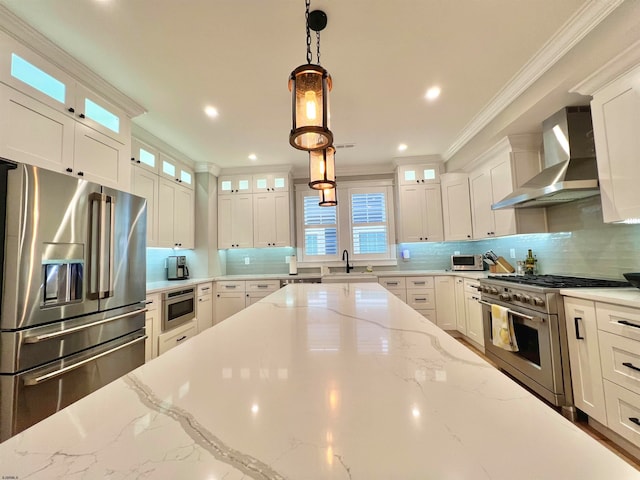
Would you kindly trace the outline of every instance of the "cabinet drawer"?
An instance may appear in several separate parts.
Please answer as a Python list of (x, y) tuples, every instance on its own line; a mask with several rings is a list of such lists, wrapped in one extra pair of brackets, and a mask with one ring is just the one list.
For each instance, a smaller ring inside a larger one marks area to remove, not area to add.
[(407, 301), (408, 305), (417, 310), (428, 310), (435, 309), (435, 295), (433, 290), (428, 290), (423, 292), (407, 291)]
[(197, 296), (208, 295), (213, 293), (213, 285), (210, 281), (206, 283), (198, 284), (197, 287)]
[(161, 299), (160, 301), (160, 296), (161, 295), (157, 294), (146, 295), (146, 307), (149, 313), (150, 312), (154, 312), (158, 310)]
[(280, 288), (280, 280), (252, 280), (250, 281), (246, 281), (246, 292), (274, 292)]
[(393, 291), (398, 290), (405, 290), (406, 281), (404, 277), (379, 277), (379, 283), (389, 290)]
[(599, 329), (636, 340), (640, 340), (640, 309), (631, 308), (603, 303), (596, 303), (597, 320)]
[(600, 356), (603, 377), (611, 381), (629, 389), (640, 395), (640, 341), (633, 340), (606, 332), (600, 331), (598, 336), (599, 340)]
[(220, 293), (229, 292), (245, 292), (245, 281), (220, 281), (216, 283), (216, 292)]
[(181, 326), (162, 334), (158, 338), (158, 354), (160, 355), (177, 346), (184, 343), (189, 339), (197, 334), (197, 324), (195, 319)]
[(632, 392), (620, 386), (605, 379), (604, 386), (607, 416), (607, 426), (612, 430), (631, 442), (637, 446), (640, 446), (640, 395)]
[(478, 281), (476, 280), (469, 280), (465, 279), (464, 282), (464, 288), (465, 292), (474, 294), (478, 294), (478, 288), (480, 285)]
[(390, 293), (394, 295), (403, 301), (403, 302), (407, 303), (407, 294), (405, 290), (391, 290), (390, 288), (389, 293)]
[(423, 276), (419, 277), (406, 277), (406, 289), (417, 289), (430, 288), (434, 288), (434, 282), (433, 277), (429, 276)]
[(437, 325), (437, 315), (436, 310), (432, 309), (417, 309), (415, 310), (435, 325)]

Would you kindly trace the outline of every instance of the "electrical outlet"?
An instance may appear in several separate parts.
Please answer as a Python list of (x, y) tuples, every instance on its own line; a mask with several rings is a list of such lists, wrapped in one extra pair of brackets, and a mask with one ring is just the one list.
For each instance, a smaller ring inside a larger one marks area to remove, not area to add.
[(290, 263), (290, 258), (292, 257), (288, 256), (285, 256), (285, 263), (288, 264)]
[(511, 248), (510, 251), (510, 258), (515, 259), (516, 257), (516, 253), (514, 248)]
[(244, 261), (245, 265), (249, 265), (250, 263), (250, 257), (244, 257)]

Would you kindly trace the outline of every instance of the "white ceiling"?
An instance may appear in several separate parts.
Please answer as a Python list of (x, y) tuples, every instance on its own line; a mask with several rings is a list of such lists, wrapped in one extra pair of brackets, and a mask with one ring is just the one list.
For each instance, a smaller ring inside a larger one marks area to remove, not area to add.
[[(148, 112), (132, 121), (197, 162), (211, 162), (223, 168), (258, 165), (292, 164), (301, 169), (307, 162), (306, 154), (289, 146), (288, 137), (291, 126), (291, 102), (287, 82), (291, 70), (306, 62), (304, 0), (0, 0), (8, 9), (145, 108)], [(336, 144), (355, 143), (355, 148), (339, 150), (336, 160), (339, 168), (374, 169), (395, 157), (438, 154), (448, 158), (464, 145), (479, 114), (485, 114), (517, 73), (574, 14), (593, 1), (577, 0), (312, 0), (311, 9), (325, 10), (329, 23), (321, 35), (321, 61), (333, 78), (331, 101), (331, 126)], [(513, 114), (513, 123), (523, 128), (536, 128), (541, 118), (530, 117), (540, 99), (520, 108), (527, 115)], [(442, 96), (430, 104), (422, 96), (433, 84), (442, 87)], [(572, 100), (564, 88), (544, 110), (561, 107), (563, 102)], [(209, 103), (221, 112), (217, 119), (207, 118), (202, 109)], [(409, 145), (405, 153), (396, 151), (400, 142)], [(251, 152), (259, 157), (255, 162), (247, 158)], [(602, 3), (620, 3), (616, 0), (593, 0)], [(486, 118), (491, 121), (500, 110)]]

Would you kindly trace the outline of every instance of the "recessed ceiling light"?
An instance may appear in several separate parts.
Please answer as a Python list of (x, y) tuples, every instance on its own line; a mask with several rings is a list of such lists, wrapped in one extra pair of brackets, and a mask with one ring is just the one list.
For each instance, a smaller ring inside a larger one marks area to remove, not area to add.
[(216, 108), (211, 106), (207, 106), (204, 110), (207, 116), (212, 117), (212, 118), (217, 117), (219, 113), (218, 112)]
[(257, 158), (256, 154), (253, 154), (253, 153), (249, 155), (248, 158), (253, 161), (257, 160)]
[(405, 144), (399, 144), (398, 147), (398, 151), (403, 151), (407, 150), (408, 146)]
[(434, 100), (440, 96), (441, 90), (439, 87), (435, 86), (429, 89), (428, 89), (424, 97), (428, 100)]

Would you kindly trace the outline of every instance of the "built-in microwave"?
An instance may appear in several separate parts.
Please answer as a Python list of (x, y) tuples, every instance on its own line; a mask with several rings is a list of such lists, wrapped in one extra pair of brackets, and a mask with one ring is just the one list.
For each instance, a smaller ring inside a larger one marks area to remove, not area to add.
[(472, 254), (459, 254), (451, 256), (451, 270), (458, 271), (480, 271), (484, 270), (484, 266), (483, 257), (481, 254), (476, 255)]
[(167, 331), (175, 327), (185, 323), (195, 318), (195, 287), (188, 287), (164, 292), (162, 295), (162, 331)]

